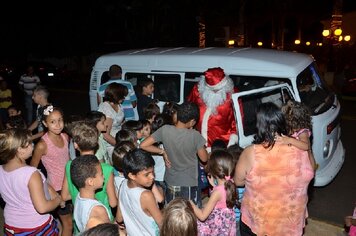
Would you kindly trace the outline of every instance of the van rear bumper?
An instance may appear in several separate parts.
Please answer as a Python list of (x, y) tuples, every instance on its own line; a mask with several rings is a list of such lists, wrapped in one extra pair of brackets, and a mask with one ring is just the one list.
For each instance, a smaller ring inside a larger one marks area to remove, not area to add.
[(340, 140), (330, 162), (321, 170), (317, 170), (314, 181), (314, 186), (318, 187), (319, 186), (324, 186), (330, 183), (334, 178), (337, 174), (341, 168), (344, 162), (345, 156), (345, 150), (342, 144), (342, 141)]

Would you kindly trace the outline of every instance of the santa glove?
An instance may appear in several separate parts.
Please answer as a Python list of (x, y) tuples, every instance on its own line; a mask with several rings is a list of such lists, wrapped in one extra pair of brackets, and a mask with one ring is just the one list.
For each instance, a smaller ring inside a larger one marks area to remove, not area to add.
[(238, 144), (238, 135), (236, 134), (231, 134), (229, 138), (229, 141), (227, 147), (231, 146), (235, 144)]

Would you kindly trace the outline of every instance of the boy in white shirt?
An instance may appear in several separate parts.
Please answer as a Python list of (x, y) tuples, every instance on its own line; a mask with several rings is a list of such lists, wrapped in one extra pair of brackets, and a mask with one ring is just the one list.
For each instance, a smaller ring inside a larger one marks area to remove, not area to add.
[(72, 161), (71, 166), (70, 172), (72, 181), (79, 190), (74, 206), (74, 213), (73, 213), (75, 222), (80, 232), (82, 232), (99, 224), (106, 223), (110, 223), (109, 212), (105, 206), (101, 203), (95, 199), (95, 190), (102, 188), (104, 180), (102, 169), (99, 161), (95, 155), (84, 155), (78, 157)]

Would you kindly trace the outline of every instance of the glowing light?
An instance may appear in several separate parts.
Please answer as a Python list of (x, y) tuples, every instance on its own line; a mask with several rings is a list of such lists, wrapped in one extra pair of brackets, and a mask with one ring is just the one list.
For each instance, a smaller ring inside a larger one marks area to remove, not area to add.
[(340, 29), (336, 29), (334, 32), (334, 35), (339, 36), (342, 34), (342, 30), (339, 28)]
[(340, 35), (338, 39), (338, 41), (342, 41), (343, 40), (343, 36)]
[(325, 38), (326, 37), (330, 35), (330, 30), (326, 30), (328, 29), (324, 30), (323, 29), (322, 34)]
[(346, 35), (344, 38), (344, 41), (350, 41), (351, 37), (350, 35)]
[(307, 46), (310, 46), (311, 43), (308, 41), (306, 43)]
[(317, 43), (317, 46), (322, 46), (322, 43)]
[(229, 40), (228, 42), (228, 46), (229, 45), (231, 46), (235, 44), (235, 40)]
[(258, 46), (262, 46), (263, 44), (260, 40), (257, 44)]
[(297, 45), (298, 45), (302, 42), (298, 39), (296, 39), (294, 43)]

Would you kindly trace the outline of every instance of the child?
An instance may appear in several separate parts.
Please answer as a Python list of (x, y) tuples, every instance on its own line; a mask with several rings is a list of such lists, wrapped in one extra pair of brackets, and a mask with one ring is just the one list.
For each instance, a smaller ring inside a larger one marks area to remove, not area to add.
[(98, 224), (98, 225), (87, 230), (82, 233), (81, 236), (114, 236), (127, 235), (121, 230), (120, 230), (118, 225), (116, 224), (108, 223), (104, 223), (102, 224)]
[(185, 199), (181, 198), (176, 198), (169, 203), (165, 208), (163, 212), (163, 221), (160, 233), (161, 236), (198, 236), (197, 223), (197, 219), (193, 211), (193, 209), (189, 201)]
[(16, 106), (14, 105), (12, 105), (7, 108), (8, 116), (9, 117), (13, 116), (22, 115), (21, 113), (22, 113), (20, 109)]
[(144, 118), (142, 119), (146, 119), (150, 121), (151, 124), (155, 118), (159, 113), (160, 115), (160, 109), (158, 105), (156, 103), (152, 102), (147, 105), (143, 111), (144, 115)]
[(117, 217), (116, 216), (118, 222), (124, 222), (126, 229), (128, 235), (158, 235), (160, 226), (162, 221), (162, 216), (153, 193), (149, 189), (154, 183), (154, 170), (153, 172), (154, 161), (150, 154), (139, 149), (135, 149), (127, 154), (123, 161), (123, 165), (124, 175), (126, 179), (123, 181), (119, 190), (119, 205)]
[(120, 129), (122, 130), (118, 131), (115, 137), (116, 143), (116, 147), (118, 144), (119, 146), (121, 142), (128, 141), (135, 145), (136, 147), (138, 146), (138, 142), (137, 137), (135, 131), (134, 131), (130, 129)]
[(174, 125), (175, 124), (177, 123), (177, 116), (178, 104), (174, 102), (166, 102), (163, 107), (162, 115), (163, 114), (168, 115), (170, 118), (170, 124)]
[[(70, 134), (74, 142), (74, 146), (79, 152), (81, 156), (86, 155), (94, 155), (95, 151), (98, 146), (98, 130), (92, 125), (88, 124), (84, 121), (80, 122), (77, 122), (73, 127)], [(103, 186), (101, 190), (96, 192), (95, 197), (98, 200), (109, 210), (117, 206), (117, 200), (115, 191), (113, 169), (111, 165), (105, 163), (101, 163), (102, 171), (104, 175), (104, 182)], [(68, 161), (65, 168), (66, 173), (64, 178), (62, 192), (62, 198), (66, 200), (72, 199), (73, 205), (79, 192), (77, 187), (73, 185), (73, 182), (70, 174), (71, 166), (72, 161)], [(110, 219), (113, 219), (113, 215), (110, 213)]]
[(8, 107), (12, 105), (12, 90), (8, 88), (7, 83), (1, 75), (0, 78), (0, 121), (4, 122), (1, 124), (5, 124), (6, 123), (8, 118), (7, 111)]
[(356, 236), (356, 204), (355, 202), (354, 212), (353, 210), (353, 215), (351, 216), (346, 216), (345, 219), (345, 231), (349, 233), (347, 234), (350, 236)]
[[(198, 186), (198, 160), (197, 155), (202, 162), (207, 162), (208, 156), (205, 146), (206, 141), (199, 132), (193, 129), (199, 116), (199, 111), (197, 106), (194, 103), (186, 102), (179, 106), (177, 116), (178, 122), (174, 125), (164, 125), (147, 138), (140, 144), (140, 148), (149, 152), (163, 155), (167, 166), (164, 178), (167, 187), (166, 192), (166, 203), (168, 203), (176, 197), (181, 197), (192, 200), (201, 207), (200, 189)], [(153, 144), (162, 142), (165, 149), (163, 150)]]
[[(60, 194), (61, 191), (65, 173), (65, 166), (69, 158), (68, 134), (62, 133), (64, 127), (63, 114), (60, 109), (49, 105), (43, 110), (43, 123), (48, 131), (42, 136), (40, 141), (36, 144), (30, 164), (31, 166), (38, 167), (40, 160), (46, 169), (48, 178), (48, 183)], [(56, 212), (58, 214), (63, 226), (62, 233), (64, 236), (72, 234), (72, 221), (71, 210), (72, 206), (68, 202), (64, 208), (57, 208)]]
[(227, 151), (219, 150), (215, 150), (211, 155), (206, 167), (209, 183), (213, 186), (213, 190), (209, 199), (204, 208), (200, 209), (192, 202), (193, 209), (195, 214), (199, 220), (198, 223), (198, 227), (199, 235), (219, 235), (236, 236), (236, 225), (235, 214), (233, 208), (237, 200), (236, 189), (235, 185), (232, 180), (233, 170), (234, 172), (233, 158)]
[(70, 174), (73, 182), (75, 186), (79, 189), (79, 193), (76, 198), (74, 206), (74, 210), (73, 215), (74, 215), (75, 223), (78, 228), (80, 232), (82, 232), (95, 226), (99, 224), (106, 223), (110, 223), (110, 213), (108, 209), (101, 203), (95, 199), (95, 191), (103, 187), (104, 178), (101, 166), (99, 160), (93, 155), (85, 155), (78, 157), (72, 161), (70, 169)]
[(124, 130), (133, 130), (135, 132), (137, 141), (139, 144), (139, 140), (141, 140), (143, 136), (142, 135), (143, 124), (142, 123), (139, 119), (139, 121), (134, 120), (130, 120), (123, 123), (122, 128)]
[(145, 120), (141, 120), (141, 122), (143, 126), (141, 133), (142, 133), (142, 137), (141, 140), (139, 140), (140, 143), (146, 138), (150, 136), (151, 135), (152, 127), (151, 129), (151, 124), (146, 118)]
[(44, 133), (44, 127), (42, 122), (43, 118), (44, 111), (50, 104), (48, 100), (49, 92), (47, 88), (43, 86), (37, 86), (34, 91), (32, 97), (33, 101), (37, 104), (36, 119), (28, 128), (31, 131), (35, 131), (33, 130), (37, 129), (37, 133), (33, 135), (32, 140), (36, 140), (36, 139), (41, 137)]
[(104, 113), (97, 111), (91, 111), (87, 114), (86, 119), (86, 121), (92, 124), (98, 129), (99, 133), (98, 144), (99, 146), (95, 154), (99, 160), (100, 162), (104, 162), (105, 163), (110, 164), (110, 159), (108, 154), (106, 150), (106, 144), (102, 133), (106, 133), (107, 129), (106, 125), (105, 124), (106, 117)]
[[(240, 236), (240, 225), (241, 211), (240, 211), (242, 199), (243, 199), (243, 195), (245, 191), (245, 187), (236, 187), (236, 191), (238, 195), (238, 201), (235, 207), (234, 208), (236, 220), (236, 232), (237, 232), (236, 236)], [(243, 150), (243, 149), (238, 146), (238, 144), (233, 144), (227, 148), (227, 150), (231, 155), (233, 158), (233, 165), (236, 166), (238, 160)]]
[(153, 80), (148, 78), (145, 78), (140, 80), (139, 79), (138, 84), (139, 92), (137, 98), (137, 110), (139, 115), (139, 119), (145, 119), (144, 114), (144, 110), (147, 106), (149, 104), (153, 102), (152, 95), (154, 91), (154, 84)]
[(26, 129), (27, 127), (26, 123), (22, 116), (21, 115), (18, 115), (14, 116), (10, 116), (8, 119), (8, 120), (6, 124), (6, 128), (13, 128)]
[(311, 148), (310, 139), (312, 127), (311, 113), (308, 107), (302, 103), (295, 101), (290, 100), (287, 104), (282, 107), (282, 111), (284, 115), (286, 120), (287, 130), (291, 137), (285, 136), (276, 136), (277, 140), (289, 145), (291, 145), (301, 150), (306, 151), (309, 157), (310, 162), (313, 169), (316, 170), (316, 165), (314, 157)]
[(128, 141), (122, 141), (116, 145), (113, 152), (112, 157), (113, 166), (117, 172), (115, 175), (114, 179), (116, 190), (117, 193), (120, 185), (125, 178), (123, 172), (123, 159), (126, 155), (129, 152), (135, 149), (136, 147), (132, 142)]
[(29, 131), (20, 129), (8, 129), (0, 134), (0, 158), (3, 165), (0, 166), (0, 193), (6, 204), (4, 211), (5, 221), (4, 230), (6, 235), (45, 235), (58, 235), (59, 233), (56, 220), (48, 213), (60, 205), (62, 199), (49, 185), (47, 189), (49, 196), (44, 193), (47, 186), (45, 178), (43, 174), (35, 168), (27, 165), (26, 161), (32, 154), (33, 147), (30, 139), (31, 135)]

